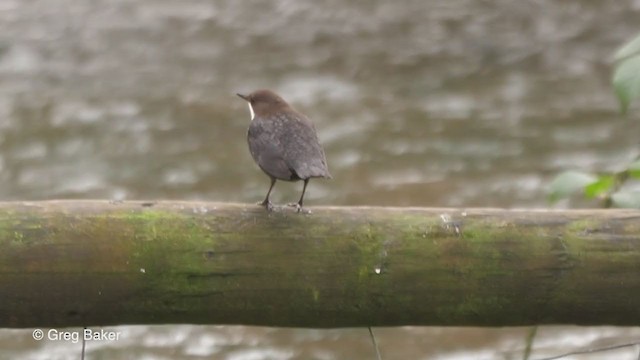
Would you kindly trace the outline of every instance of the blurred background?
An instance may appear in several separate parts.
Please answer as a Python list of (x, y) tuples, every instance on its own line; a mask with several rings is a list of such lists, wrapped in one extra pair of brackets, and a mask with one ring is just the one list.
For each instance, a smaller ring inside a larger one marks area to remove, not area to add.
[[(249, 114), (246, 104), (235, 93), (270, 87), (314, 120), (335, 180), (311, 182), (305, 199), (308, 205), (451, 206), (524, 208), (549, 206), (546, 197), (549, 182), (560, 171), (576, 168), (589, 171), (621, 169), (638, 155), (639, 111), (633, 108), (627, 118), (620, 117), (610, 81), (613, 51), (640, 31), (640, 0), (597, 1), (423, 0), (392, 2), (364, 0), (273, 1), (189, 0), (0, 0), (0, 200), (90, 199), (147, 200), (174, 199), (256, 203), (262, 200), (270, 182), (250, 158), (246, 142)], [(122, 341), (87, 344), (87, 359), (375, 359), (367, 329), (325, 330), (186, 325), (182, 326), (122, 326)], [(487, 329), (412, 327), (375, 329), (383, 359), (522, 359), (529, 328)], [(541, 327), (533, 343), (533, 358), (579, 349), (627, 342), (640, 336), (640, 328), (610, 328)], [(0, 359), (79, 359), (81, 344), (32, 340), (31, 330), (0, 330)], [(271, 199), (279, 203), (297, 200), (302, 184), (278, 183)], [(571, 359), (636, 359), (635, 347), (615, 351), (567, 358)], [(594, 206), (598, 203), (560, 203), (554, 206)]]

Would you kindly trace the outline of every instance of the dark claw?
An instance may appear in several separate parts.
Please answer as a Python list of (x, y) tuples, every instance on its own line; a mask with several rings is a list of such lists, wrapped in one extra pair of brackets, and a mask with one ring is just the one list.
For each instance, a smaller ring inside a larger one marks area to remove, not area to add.
[(313, 213), (309, 210), (304, 208), (298, 203), (291, 203), (287, 204), (287, 206), (294, 207), (297, 213), (309, 214)]
[(271, 212), (275, 210), (275, 208), (273, 204), (269, 201), (264, 201), (256, 204), (262, 206), (269, 212)]

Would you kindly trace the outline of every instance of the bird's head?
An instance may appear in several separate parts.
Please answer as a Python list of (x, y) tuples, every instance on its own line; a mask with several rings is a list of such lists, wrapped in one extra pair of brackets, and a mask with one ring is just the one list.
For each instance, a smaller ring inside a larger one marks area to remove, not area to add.
[(248, 102), (252, 121), (256, 114), (260, 116), (265, 116), (283, 109), (289, 107), (285, 100), (271, 90), (261, 89), (262, 90), (257, 90), (247, 95), (245, 95), (238, 93), (237, 95)]

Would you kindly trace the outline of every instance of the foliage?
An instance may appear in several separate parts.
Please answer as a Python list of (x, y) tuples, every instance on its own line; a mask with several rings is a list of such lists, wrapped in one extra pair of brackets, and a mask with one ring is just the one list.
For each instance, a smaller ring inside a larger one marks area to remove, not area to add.
[[(595, 174), (581, 171), (569, 170), (558, 175), (551, 183), (549, 201), (555, 202), (563, 198), (567, 198), (577, 193), (581, 192), (586, 199), (601, 199), (603, 207), (640, 208), (640, 190), (633, 190), (621, 189), (628, 179), (640, 179), (640, 159), (637, 159), (620, 172)], [(622, 114), (626, 113), (633, 99), (640, 97), (640, 34), (638, 36), (620, 48), (614, 56), (615, 65), (612, 80), (613, 87), (620, 103)]]
[(640, 191), (634, 190), (627, 190), (621, 189), (623, 184), (630, 178), (640, 178), (640, 161), (634, 161), (626, 170), (615, 173), (610, 173), (596, 174), (572, 170), (566, 171), (558, 175), (552, 182), (550, 186), (551, 190), (549, 197), (550, 202), (554, 202), (563, 198), (567, 198), (581, 191), (583, 196), (588, 199), (601, 199), (603, 207), (640, 208)]
[(620, 48), (614, 56), (615, 66), (612, 80), (615, 92), (620, 102), (622, 113), (626, 113), (632, 100), (640, 96), (640, 34), (637, 37)]

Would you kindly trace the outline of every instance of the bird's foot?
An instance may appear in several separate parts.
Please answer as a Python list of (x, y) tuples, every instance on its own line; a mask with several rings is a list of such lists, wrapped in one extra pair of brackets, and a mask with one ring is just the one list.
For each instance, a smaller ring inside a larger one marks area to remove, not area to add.
[(268, 212), (271, 212), (275, 210), (275, 208), (273, 204), (269, 201), (265, 201), (257, 203), (257, 205), (263, 206)]
[(305, 208), (304, 209), (300, 203), (290, 203), (286, 205), (290, 207), (294, 207), (296, 212), (299, 213), (306, 214), (310, 214), (313, 213), (309, 210)]

